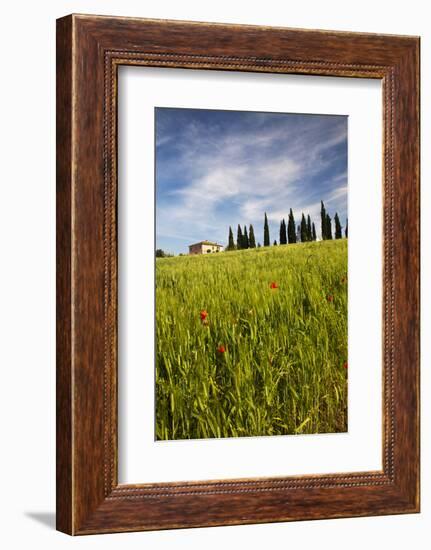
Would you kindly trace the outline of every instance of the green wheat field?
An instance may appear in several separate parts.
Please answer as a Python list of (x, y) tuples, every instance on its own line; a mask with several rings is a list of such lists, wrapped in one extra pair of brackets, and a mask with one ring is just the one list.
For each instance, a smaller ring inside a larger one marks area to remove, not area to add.
[(347, 432), (347, 239), (266, 247), (214, 254), (156, 259), (156, 439), (161, 440)]

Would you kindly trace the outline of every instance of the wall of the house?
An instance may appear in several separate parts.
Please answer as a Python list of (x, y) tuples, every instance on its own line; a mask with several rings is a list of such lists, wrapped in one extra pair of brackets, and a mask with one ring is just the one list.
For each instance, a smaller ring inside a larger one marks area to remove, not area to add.
[(189, 246), (189, 254), (201, 254), (201, 245), (192, 245), (194, 246)]
[(212, 253), (217, 251), (218, 249), (219, 251), (219, 247), (212, 245), (201, 245), (202, 251), (203, 255), (204, 254), (208, 253), (208, 251)]
[(194, 245), (189, 247), (189, 254), (207, 254), (209, 250), (210, 253), (214, 253), (218, 251), (222, 251), (223, 249), (222, 247), (218, 247), (214, 245), (198, 244)]

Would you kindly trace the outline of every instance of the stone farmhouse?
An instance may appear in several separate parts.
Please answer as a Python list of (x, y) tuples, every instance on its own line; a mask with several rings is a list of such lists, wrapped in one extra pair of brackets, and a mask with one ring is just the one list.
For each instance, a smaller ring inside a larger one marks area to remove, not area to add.
[(213, 242), (206, 240), (190, 245), (189, 246), (189, 255), (215, 253), (223, 251), (224, 247), (216, 242)]

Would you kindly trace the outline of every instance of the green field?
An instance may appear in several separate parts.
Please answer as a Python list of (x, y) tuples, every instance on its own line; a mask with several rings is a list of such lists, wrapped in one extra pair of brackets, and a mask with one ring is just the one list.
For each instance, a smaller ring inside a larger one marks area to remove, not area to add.
[(214, 254), (156, 259), (156, 439), (172, 439), (279, 435), (286, 434), (342, 432), (347, 430), (347, 239), (285, 245)]

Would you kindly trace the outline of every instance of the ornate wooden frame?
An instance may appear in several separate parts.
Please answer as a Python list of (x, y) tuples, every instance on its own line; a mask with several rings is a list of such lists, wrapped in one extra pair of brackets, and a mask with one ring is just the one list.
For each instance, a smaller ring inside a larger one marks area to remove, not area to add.
[[(419, 38), (414, 37), (123, 18), (73, 15), (57, 20), (57, 529), (70, 534), (79, 534), (388, 514), (419, 512)], [(117, 478), (117, 343), (116, 162), (116, 114), (117, 67), (123, 64), (274, 73), (286, 73), (375, 78), (383, 80), (384, 158), (383, 373), (383, 471), (336, 474), (198, 482), (119, 485)]]

